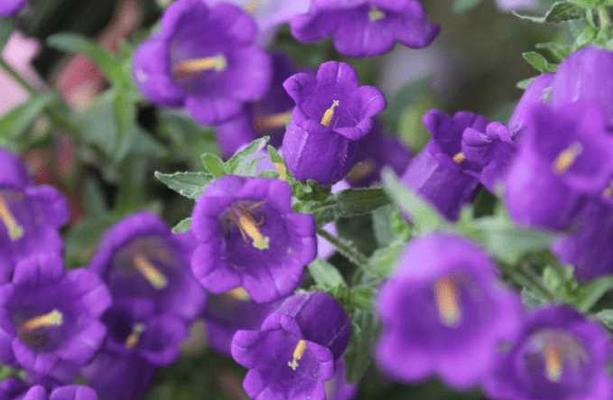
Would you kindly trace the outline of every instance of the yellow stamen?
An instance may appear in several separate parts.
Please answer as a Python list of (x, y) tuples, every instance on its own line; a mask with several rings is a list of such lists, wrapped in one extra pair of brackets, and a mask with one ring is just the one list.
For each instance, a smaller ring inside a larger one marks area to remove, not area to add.
[(459, 295), (457, 286), (453, 279), (449, 277), (444, 277), (437, 280), (434, 288), (437, 306), (442, 323), (447, 326), (452, 327), (457, 326), (461, 317), (461, 311), (459, 303)]
[(249, 295), (244, 288), (240, 287), (228, 291), (228, 295), (231, 297), (238, 300), (244, 300), (242, 301), (250, 300), (250, 296)]
[(288, 179), (288, 174), (287, 167), (282, 163), (274, 163), (274, 165), (279, 175), (279, 179), (282, 180), (287, 181)]
[(562, 174), (568, 171), (576, 161), (577, 157), (581, 154), (583, 150), (583, 146), (579, 143), (575, 142), (559, 154), (554, 161), (553, 166), (554, 171), (558, 174)]
[(61, 326), (64, 321), (63, 314), (59, 310), (55, 309), (54, 310), (46, 314), (35, 317), (30, 319), (23, 324), (21, 329), (25, 332), (31, 332), (42, 328), (51, 327)]
[(548, 379), (553, 382), (559, 382), (561, 378), (563, 371), (563, 354), (560, 348), (556, 345), (552, 344), (545, 345), (544, 354), (546, 374)]
[(292, 356), (292, 360), (288, 362), (288, 366), (294, 371), (296, 371), (299, 366), (299, 363), (303, 357), (305, 352), (306, 352), (307, 346), (307, 342), (304, 340), (299, 340), (295, 348)]
[(11, 212), (9, 207), (4, 200), (0, 196), (0, 220), (6, 227), (8, 231), (10, 239), (14, 241), (21, 239), (24, 235), (24, 231), (23, 227), (19, 224), (14, 216)]
[(292, 112), (284, 112), (270, 115), (263, 117), (258, 118), (255, 122), (255, 130), (258, 132), (264, 132), (271, 129), (281, 128), (287, 126), (292, 119)]
[(454, 163), (459, 164), (463, 163), (466, 159), (466, 157), (464, 153), (462, 152), (457, 152), (453, 157), (453, 159)]
[(134, 266), (152, 286), (156, 289), (160, 290), (166, 288), (168, 284), (168, 280), (166, 276), (150, 261), (145, 257), (141, 255), (136, 255), (133, 260)]
[(385, 13), (377, 7), (376, 6), (372, 6), (369, 12), (369, 19), (374, 22), (385, 18)]
[(244, 7), (245, 11), (249, 12), (250, 13), (254, 13), (256, 12), (260, 5), (260, 0), (250, 0)]
[(241, 234), (246, 240), (247, 236), (251, 240), (253, 247), (259, 250), (267, 250), (269, 247), (269, 239), (267, 236), (263, 235), (259, 228), (260, 223), (257, 222), (251, 214), (248, 209), (241, 208), (234, 211), (234, 215), (233, 217), (240, 230)]
[(127, 349), (131, 349), (135, 348), (138, 344), (144, 331), (145, 331), (145, 325), (141, 323), (136, 323), (133, 328), (132, 331), (125, 341), (125, 345)]
[(181, 77), (190, 75), (196, 73), (208, 71), (218, 71), (216, 72), (224, 71), (227, 67), (227, 59), (222, 55), (218, 55), (214, 56), (182, 61), (175, 65), (173, 69), (174, 74)]
[(338, 100), (333, 100), (332, 104), (325, 112), (321, 120), (321, 124), (326, 127), (329, 127), (334, 117), (336, 108), (340, 106), (340, 101)]

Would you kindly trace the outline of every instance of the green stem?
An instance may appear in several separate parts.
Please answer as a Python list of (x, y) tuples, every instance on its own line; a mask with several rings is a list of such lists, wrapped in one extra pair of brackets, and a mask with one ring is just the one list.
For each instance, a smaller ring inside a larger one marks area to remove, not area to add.
[(502, 269), (505, 274), (510, 277), (513, 282), (534, 292), (538, 293), (550, 303), (554, 303), (556, 301), (556, 297), (544, 286), (538, 277), (522, 268), (515, 266), (504, 266)]
[(339, 253), (345, 257), (351, 262), (360, 268), (366, 275), (372, 276), (373, 274), (369, 267), (369, 259), (363, 254), (346, 242), (322, 228), (318, 228), (317, 231), (318, 235), (322, 237), (335, 247), (339, 252)]
[(598, 8), (598, 15), (599, 23), (601, 31), (602, 31), (606, 32), (609, 27), (611, 24), (611, 22), (608, 9), (606, 6), (603, 6)]

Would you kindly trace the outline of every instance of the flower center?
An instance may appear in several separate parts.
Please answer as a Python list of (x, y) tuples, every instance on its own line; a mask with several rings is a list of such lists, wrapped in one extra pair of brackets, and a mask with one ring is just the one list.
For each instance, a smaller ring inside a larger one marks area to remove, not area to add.
[(554, 343), (550, 343), (545, 346), (544, 351), (545, 369), (547, 377), (551, 382), (559, 382), (563, 372), (563, 355), (562, 351), (559, 346)]
[(0, 221), (4, 224), (8, 231), (10, 239), (14, 241), (18, 240), (22, 238), (24, 234), (24, 230), (22, 226), (18, 223), (15, 217), (12, 213), (8, 205), (2, 197), (0, 197)]
[(296, 371), (299, 366), (299, 363), (303, 357), (305, 352), (306, 352), (307, 346), (307, 342), (304, 340), (299, 340), (293, 352), (292, 358), (293, 359), (288, 362), (288, 366), (294, 371)]
[(457, 164), (462, 164), (466, 159), (466, 157), (464, 153), (462, 152), (457, 152), (453, 157), (453, 162)]
[(553, 163), (553, 168), (555, 173), (559, 174), (563, 174), (567, 172), (573, 165), (578, 157), (583, 151), (583, 147), (579, 142), (575, 142), (568, 147), (560, 153), (556, 158)]
[(340, 106), (340, 101), (338, 100), (333, 100), (331, 106), (325, 111), (323, 116), (321, 120), (321, 125), (326, 126), (324, 127), (329, 127), (335, 115), (335, 112), (336, 108)]
[(260, 5), (260, 0), (250, 0), (244, 7), (245, 11), (249, 12), (250, 13), (255, 13), (259, 7)]
[(133, 261), (135, 267), (151, 285), (156, 289), (160, 290), (165, 289), (168, 285), (168, 280), (166, 276), (149, 260), (145, 257), (139, 254), (139, 255), (134, 256)]
[(289, 124), (292, 118), (292, 111), (287, 112), (279, 113), (257, 118), (255, 122), (255, 130), (258, 132), (265, 132), (266, 130), (280, 128), (284, 127)]
[(143, 333), (144, 333), (145, 329), (145, 325), (141, 323), (136, 323), (133, 327), (132, 331), (125, 341), (125, 347), (128, 349), (132, 349), (136, 347), (139, 343)]
[(434, 289), (437, 307), (440, 319), (443, 324), (449, 327), (454, 327), (458, 325), (462, 313), (460, 308), (458, 288), (456, 283), (452, 277), (444, 277), (439, 279), (435, 283)]
[(64, 319), (63, 314), (59, 310), (55, 309), (50, 312), (46, 314), (40, 315), (32, 318), (26, 321), (21, 327), (23, 332), (32, 332), (42, 328), (62, 326)]
[[(529, 361), (533, 356), (537, 356), (542, 360), (543, 372), (546, 378), (549, 382), (556, 383), (560, 382), (566, 369), (578, 371), (579, 373), (589, 360), (589, 356), (586, 352), (585, 349), (578, 339), (564, 331), (552, 329), (544, 329), (534, 334), (529, 340)], [(529, 364), (538, 365), (542, 364), (535, 364), (531, 360)]]
[(375, 22), (384, 19), (386, 16), (385, 12), (384, 12), (377, 7), (376, 6), (372, 6), (369, 11), (369, 20), (373, 22)]
[(246, 301), (250, 300), (250, 296), (249, 295), (244, 288), (240, 287), (228, 291), (230, 292), (226, 293), (231, 297), (237, 300)]
[(254, 204), (248, 207), (241, 206), (233, 208), (230, 213), (230, 217), (239, 229), (242, 237), (246, 242), (250, 241), (253, 247), (259, 250), (265, 250), (269, 249), (270, 241), (267, 236), (263, 235), (259, 227), (264, 223), (264, 219), (257, 221), (253, 216), (252, 212), (262, 206), (264, 202), (263, 201)]
[(180, 77), (184, 77), (198, 73), (208, 71), (213, 71), (220, 72), (227, 69), (227, 58), (223, 55), (216, 55), (214, 56), (185, 60), (180, 62), (174, 66), (173, 71), (174, 75)]

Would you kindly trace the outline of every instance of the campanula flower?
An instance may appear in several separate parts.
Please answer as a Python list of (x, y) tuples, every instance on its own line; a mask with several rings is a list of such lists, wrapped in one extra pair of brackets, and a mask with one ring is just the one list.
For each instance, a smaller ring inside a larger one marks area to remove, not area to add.
[(0, 18), (4, 18), (13, 17), (19, 13), (27, 4), (27, 0), (2, 0), (0, 3)]
[(351, 322), (342, 307), (328, 294), (321, 292), (298, 294), (287, 299), (278, 310), (269, 315), (259, 330), (243, 330), (236, 333), (232, 342), (232, 357), (240, 364), (249, 370), (242, 385), (250, 398), (263, 400), (308, 398), (314, 400), (326, 400), (325, 382), (333, 378), (335, 371), (335, 361), (341, 357), (347, 347), (351, 333)]
[(68, 381), (75, 375), (77, 368), (89, 362), (102, 343), (106, 333), (106, 329), (99, 319), (104, 312), (110, 305), (111, 299), (107, 288), (98, 276), (85, 269), (79, 269), (68, 272), (64, 270), (62, 262), (59, 257), (49, 255), (30, 258), (17, 264), (11, 283), (0, 286), (0, 353), (3, 362), (13, 365), (16, 364), (27, 371), (44, 376), (49, 376), (61, 381)]
[(428, 46), (438, 34), (440, 28), (430, 22), (423, 6), (419, 0), (312, 0), (308, 14), (296, 16), (291, 22), (292, 33), (300, 42), (307, 43), (318, 41), (327, 37), (331, 37), (336, 48), (341, 54), (356, 57), (365, 57), (383, 54), (391, 50), (397, 41), (411, 48), (422, 48)]
[(10, 258), (16, 261), (37, 254), (54, 253), (58, 254), (62, 252), (64, 246), (58, 231), (67, 222), (69, 215), (68, 207), (66, 198), (51, 186), (43, 185), (36, 186), (31, 182), (25, 166), (17, 156), (4, 149), (0, 148), (0, 257)]
[(505, 198), (510, 214), (517, 223), (556, 230), (567, 229), (575, 219), (587, 196), (600, 196), (606, 189), (613, 174), (613, 139), (607, 134), (604, 117), (599, 108), (583, 103), (573, 103), (553, 109), (544, 105), (535, 106), (527, 122), (526, 129), (520, 142), (520, 149), (511, 167), (506, 179)]
[(581, 314), (566, 306), (549, 306), (535, 311), (528, 316), (521, 332), (511, 345), (502, 349), (497, 363), (485, 385), (488, 397), (497, 400), (609, 400), (611, 391), (611, 380), (606, 367), (611, 360), (612, 351), (609, 334), (599, 325), (584, 318)]
[(217, 294), (242, 286), (255, 302), (261, 303), (276, 300), (289, 295), (300, 284), (305, 267), (316, 257), (316, 243), (315, 222), (313, 216), (294, 212), (291, 203), (292, 195), (290, 186), (286, 182), (272, 179), (224, 176), (211, 183), (197, 202), (193, 212), (192, 232), (199, 243), (192, 258), (192, 267), (197, 278), (206, 289)]
[(254, 43), (257, 31), (255, 20), (238, 7), (225, 2), (209, 7), (204, 0), (178, 0), (171, 5), (164, 14), (160, 32), (142, 44), (134, 56), (134, 77), (142, 93), (154, 103), (167, 106), (185, 106), (194, 118), (204, 124), (217, 124), (237, 115), (241, 110), (244, 103), (255, 101), (262, 97), (268, 90), (271, 78), (271, 68), (269, 56)]
[(104, 279), (112, 294), (114, 301), (129, 299), (147, 299), (155, 304), (158, 312), (164, 313), (168, 312), (188, 320), (195, 319), (201, 311), (204, 304), (205, 296), (200, 286), (192, 274), (189, 262), (189, 251), (179, 237), (172, 234), (170, 229), (159, 217), (147, 212), (142, 212), (125, 218), (106, 232), (97, 251), (90, 264), (90, 268)]
[(324, 185), (331, 185), (342, 179), (354, 165), (359, 141), (369, 134), (373, 126), (373, 118), (386, 107), (385, 97), (377, 88), (370, 86), (359, 86), (357, 74), (349, 64), (331, 61), (321, 65), (316, 73), (301, 73), (293, 75), (284, 84), (285, 89), (296, 104), (293, 113), (293, 118), (286, 131), (282, 147), (283, 153), (289, 169), (298, 180), (312, 179)]
[(498, 343), (519, 328), (521, 305), (517, 296), (498, 281), (497, 270), (484, 251), (464, 238), (448, 234), (435, 233), (412, 241), (402, 255), (397, 269), (382, 289), (378, 303), (378, 309), (384, 329), (376, 352), (379, 364), (387, 375), (402, 382), (414, 382), (423, 380), (436, 374), (449, 385), (464, 389), (480, 383), (493, 364)]
[(297, 72), (291, 61), (283, 54), (272, 55), (273, 77), (270, 89), (260, 101), (247, 104), (237, 116), (221, 124), (216, 126), (217, 140), (225, 157), (231, 156), (242, 146), (261, 136), (266, 135), (271, 137), (271, 144), (277, 146), (281, 144), (285, 129), (291, 120), (294, 103), (283, 88), (283, 82), (291, 75)]
[(509, 118), (508, 126), (514, 136), (520, 135), (525, 128), (526, 121), (532, 111), (533, 107), (542, 104), (546, 104), (550, 103), (551, 93), (551, 87), (554, 76), (553, 74), (541, 74), (533, 80), (527, 88), (516, 106), (510, 119)]
[(450, 116), (438, 110), (432, 110), (424, 116), (424, 123), (432, 135), (430, 142), (409, 164), (402, 178), (403, 182), (423, 197), (433, 205), (446, 217), (451, 220), (457, 219), (462, 206), (470, 202), (476, 194), (479, 183), (473, 173), (477, 166), (466, 157), (462, 150), (463, 133), (468, 128), (473, 128), (481, 132), (485, 131), (488, 121), (482, 116), (467, 112), (459, 112)]
[(572, 54), (560, 65), (553, 81), (551, 101), (554, 107), (573, 102), (588, 101), (597, 104), (605, 115), (609, 131), (613, 132), (613, 78), (611, 72), (613, 68), (613, 51), (594, 47), (586, 47)]
[(46, 389), (44, 386), (40, 385), (29, 386), (19, 379), (14, 378), (10, 378), (0, 383), (0, 398), (4, 400), (99, 400), (96, 393), (91, 387), (77, 385), (73, 385), (57, 387), (51, 390)]

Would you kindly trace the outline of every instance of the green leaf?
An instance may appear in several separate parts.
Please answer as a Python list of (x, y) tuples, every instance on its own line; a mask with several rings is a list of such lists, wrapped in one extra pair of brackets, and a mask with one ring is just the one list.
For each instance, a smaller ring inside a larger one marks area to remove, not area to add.
[(201, 172), (178, 172), (170, 174), (162, 173), (156, 170), (155, 176), (158, 180), (174, 191), (187, 198), (194, 199), (198, 199), (208, 184), (214, 179), (212, 175)]
[(192, 219), (193, 218), (189, 217), (182, 220), (178, 223), (171, 229), (174, 234), (178, 234), (188, 232), (191, 228), (192, 223)]
[(538, 49), (547, 51), (553, 59), (558, 63), (562, 62), (572, 51), (571, 47), (555, 42), (547, 42), (545, 43), (539, 43), (534, 46)]
[(308, 267), (311, 276), (319, 289), (329, 292), (341, 287), (346, 287), (346, 284), (342, 276), (336, 268), (325, 260), (317, 259)]
[(391, 202), (382, 188), (368, 188), (366, 189), (351, 189), (340, 192), (336, 196), (337, 209), (336, 210), (338, 218), (345, 218), (368, 214), (381, 207), (389, 204)]
[(533, 51), (522, 53), (522, 56), (533, 68), (542, 73), (547, 72), (553, 72), (556, 70), (556, 66), (550, 63), (544, 56), (539, 53)]
[(576, 306), (582, 311), (586, 312), (593, 308), (604, 295), (613, 289), (613, 276), (607, 276), (593, 280), (579, 289), (576, 299)]
[(224, 163), (222, 159), (218, 156), (210, 153), (206, 153), (201, 156), (201, 160), (203, 164), (205, 171), (215, 177), (220, 177), (226, 175), (226, 168)]
[(346, 373), (346, 378), (349, 383), (357, 383), (363, 378), (370, 366), (373, 348), (377, 338), (379, 328), (377, 318), (371, 310), (366, 309), (364, 310), (357, 310), (353, 313), (352, 318), (353, 329), (352, 336), (348, 349), (345, 355)]
[(453, 11), (457, 13), (462, 13), (466, 12), (480, 4), (483, 0), (455, 0), (453, 4)]
[(402, 241), (397, 241), (384, 248), (377, 249), (370, 258), (369, 264), (376, 276), (385, 277), (389, 276), (396, 266), (399, 259), (406, 246), (406, 242)]
[(519, 14), (514, 12), (515, 15), (522, 19), (537, 23), (559, 23), (582, 18), (584, 14), (582, 8), (568, 1), (557, 1), (549, 9), (544, 16), (540, 17)]
[(608, 309), (597, 312), (594, 316), (603, 324), (610, 330), (613, 330), (613, 309)]
[(51, 94), (42, 94), (30, 99), (21, 105), (4, 114), (0, 120), (0, 144), (7, 144), (13, 140), (18, 139), (26, 130), (39, 116), (43, 112), (45, 108), (55, 100), (55, 95)]
[(11, 19), (5, 18), (0, 20), (0, 53), (4, 49), (10, 38), (14, 30), (15, 26), (15, 21)]
[(264, 137), (255, 140), (248, 145), (243, 149), (237, 153), (226, 162), (226, 169), (230, 175), (231, 174), (245, 176), (255, 176), (257, 167), (258, 164), (265, 155), (259, 157), (255, 154), (266, 148), (270, 137)]
[(385, 191), (395, 204), (404, 212), (410, 215), (412, 221), (416, 229), (420, 233), (426, 233), (443, 228), (449, 227), (448, 222), (440, 215), (436, 209), (411, 190), (403, 185), (393, 171), (386, 168), (383, 172), (383, 179)]

